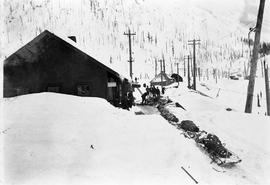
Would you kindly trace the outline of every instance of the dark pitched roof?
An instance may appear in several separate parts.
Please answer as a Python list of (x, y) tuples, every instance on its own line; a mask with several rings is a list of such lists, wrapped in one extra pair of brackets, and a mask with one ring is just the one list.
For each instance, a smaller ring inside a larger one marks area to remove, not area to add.
[[(61, 40), (64, 45), (69, 48), (89, 58), (91, 62), (93, 62), (100, 67), (105, 69), (109, 72), (121, 78), (120, 74), (110, 68), (89, 55), (78, 48), (77, 44), (75, 43), (71, 40), (70, 41), (67, 39), (61, 38), (52, 33), (47, 30), (45, 30), (32, 40), (28, 43), (9, 56), (9, 57), (4, 60), (4, 66), (8, 66), (17, 65), (22, 62), (35, 62), (39, 61), (34, 59), (39, 56), (37, 52), (40, 52), (42, 47), (43, 49), (41, 50), (46, 50), (46, 46), (44, 40), (48, 38), (52, 38)], [(25, 58), (29, 58), (32, 60), (25, 60)]]

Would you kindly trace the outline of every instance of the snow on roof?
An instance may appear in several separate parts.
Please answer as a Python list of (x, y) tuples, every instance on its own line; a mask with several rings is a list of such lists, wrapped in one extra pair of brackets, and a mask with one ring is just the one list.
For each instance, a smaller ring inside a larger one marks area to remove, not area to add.
[[(101, 62), (104, 60), (97, 58), (99, 57), (95, 56), (94, 57), (91, 55), (89, 53), (86, 49), (81, 46), (80, 45), (79, 43), (75, 42), (69, 38), (68, 37), (67, 35), (64, 35), (60, 33), (56, 33), (58, 34), (55, 36), (57, 36), (74, 47), (78, 49), (88, 55), (95, 59), (103, 65), (107, 67), (108, 68), (109, 68), (114, 71), (117, 72), (117, 73), (122, 80), (127, 79), (129, 81), (131, 81), (130, 77), (127, 77), (121, 74), (117, 71), (118, 70), (112, 67), (113, 66), (108, 67), (105, 63)], [(50, 33), (52, 33), (51, 31)]]
[[(161, 79), (163, 83), (164, 82), (170, 80), (171, 80), (171, 77), (170, 79), (166, 73), (160, 73), (155, 77), (153, 77), (155, 78), (150, 81), (153, 82), (161, 82)], [(161, 77), (162, 74), (162, 79)]]
[[(127, 79), (130, 80), (130, 78), (126, 77), (125, 76), (120, 74), (115, 70), (110, 67), (109, 67), (102, 62), (101, 61), (103, 60), (97, 60), (97, 59), (92, 57), (88, 52), (77, 43), (76, 43), (72, 40), (66, 36), (60, 35), (62, 34), (57, 35), (47, 30), (45, 30), (40, 34), (25, 45), (16, 51), (5, 60), (6, 61), (11, 57), (15, 57), (20, 58), (19, 54), (21, 53), (21, 55), (31, 55), (31, 57), (34, 57), (33, 53), (35, 53), (36, 48), (35, 48), (36, 46), (42, 38), (43, 39), (47, 34), (52, 35), (60, 39), (61, 39), (81, 52), (94, 59), (97, 63), (98, 64), (107, 69), (118, 76), (121, 80)], [(17, 60), (14, 60), (12, 61), (16, 63)]]

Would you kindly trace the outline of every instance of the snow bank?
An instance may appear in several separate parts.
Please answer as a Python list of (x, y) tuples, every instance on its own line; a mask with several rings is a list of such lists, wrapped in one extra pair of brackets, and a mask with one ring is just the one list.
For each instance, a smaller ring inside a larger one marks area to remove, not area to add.
[[(193, 182), (187, 175), (180, 171), (180, 165), (189, 155), (183, 156), (181, 152), (185, 142), (176, 130), (168, 125), (166, 121), (158, 115), (144, 116), (136, 116), (132, 113), (124, 110), (116, 109), (104, 100), (97, 98), (86, 98), (50, 93), (41, 93), (21, 96), (16, 98), (5, 99), (3, 113), (5, 134), (1, 134), (1, 139), (4, 139), (4, 158), (5, 184), (113, 184), (188, 184)], [(192, 144), (188, 143), (191, 147), (187, 147), (186, 152), (192, 149)]]
[(269, 134), (269, 121), (268, 117), (231, 112), (227, 112), (213, 99), (195, 93), (183, 88), (182, 89), (170, 88), (165, 93), (184, 106), (188, 111), (170, 105), (169, 108), (180, 120), (191, 119), (202, 129), (217, 134), (227, 147), (240, 156), (243, 161), (232, 169), (221, 169), (211, 162), (210, 158), (195, 145), (194, 141), (184, 137), (179, 130), (172, 126), (159, 115), (145, 115), (135, 116), (133, 112), (115, 108), (101, 98), (89, 98), (51, 93), (43, 93), (20, 96), (15, 98), (4, 99), (4, 109), (0, 116), (4, 118), (4, 127), (0, 135), (4, 143), (3, 153), (4, 159), (4, 179), (0, 179), (2, 184), (90, 184), (194, 184), (193, 180), (181, 169), (181, 165), (201, 184), (266, 184), (270, 183), (267, 173), (270, 167)]

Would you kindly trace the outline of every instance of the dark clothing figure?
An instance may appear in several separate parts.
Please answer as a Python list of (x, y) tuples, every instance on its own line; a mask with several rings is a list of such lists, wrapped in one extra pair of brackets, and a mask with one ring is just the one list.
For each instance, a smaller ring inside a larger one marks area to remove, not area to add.
[(161, 96), (160, 95), (160, 91), (158, 87), (157, 86), (156, 91), (157, 97)]
[(129, 109), (128, 102), (128, 100), (126, 95), (123, 95), (121, 103), (121, 107), (124, 109), (130, 110)]
[(134, 97), (132, 92), (129, 92), (127, 97), (128, 107), (131, 108), (132, 106), (133, 104), (134, 106)]
[(144, 92), (146, 93), (143, 93), (141, 97), (142, 97), (142, 101), (141, 104), (147, 103), (146, 102), (146, 97), (148, 96), (149, 92)]
[(165, 92), (165, 88), (163, 86), (162, 88), (162, 94), (166, 93)]
[(150, 90), (148, 86), (147, 85), (146, 88), (146, 92), (148, 92), (149, 94)]

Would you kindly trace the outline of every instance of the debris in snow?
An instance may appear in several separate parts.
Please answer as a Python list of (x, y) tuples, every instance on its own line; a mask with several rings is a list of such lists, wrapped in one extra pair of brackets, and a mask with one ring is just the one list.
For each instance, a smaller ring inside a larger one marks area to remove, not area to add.
[(222, 171), (217, 169), (213, 167), (211, 168), (218, 172), (223, 172), (223, 173), (227, 171), (222, 170)]
[(220, 140), (216, 135), (212, 134), (207, 134), (206, 137), (201, 138), (197, 140), (197, 143), (203, 144), (207, 151), (213, 155), (218, 156), (216, 157), (228, 158), (233, 155), (222, 145), (222, 144)]
[(232, 111), (232, 109), (230, 108), (226, 108), (227, 111)]
[(189, 176), (189, 178), (190, 176), (192, 180), (197, 184), (198, 184), (198, 180), (197, 182), (196, 179), (185, 169), (182, 165), (181, 169), (182, 168), (184, 172), (185, 170), (185, 174), (186, 172)]
[(141, 111), (139, 111), (134, 113), (137, 115), (143, 115), (145, 114)]
[(6, 132), (11, 128), (8, 128), (0, 132), (0, 134), (6, 134)]
[(169, 101), (166, 99), (160, 99), (159, 104), (157, 107), (163, 117), (171, 123), (171, 124), (184, 131), (184, 136), (190, 138), (194, 139), (198, 146), (206, 151), (210, 158), (217, 164), (225, 167), (231, 166), (240, 162), (241, 162), (241, 159), (230, 151), (224, 147), (220, 140), (216, 135), (212, 134), (210, 134), (203, 130), (201, 132), (199, 128), (192, 120), (183, 120), (180, 124), (176, 124), (179, 122), (179, 119), (167, 109), (166, 110), (165, 105), (172, 102), (171, 100)]
[(182, 105), (177, 102), (175, 104), (176, 107), (179, 107), (183, 109), (184, 110), (186, 110)]
[(169, 110), (164, 107), (165, 106), (160, 105), (157, 107), (160, 112), (162, 117), (163, 117), (171, 123), (172, 122), (173, 122), (177, 123), (179, 120), (175, 115), (169, 112)]
[(180, 128), (184, 130), (185, 131), (195, 132), (199, 132), (199, 128), (195, 125), (193, 121), (189, 120), (184, 120), (177, 126), (178, 130)]

